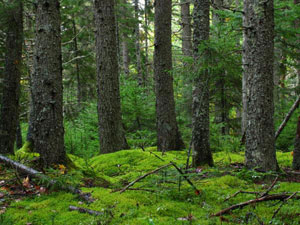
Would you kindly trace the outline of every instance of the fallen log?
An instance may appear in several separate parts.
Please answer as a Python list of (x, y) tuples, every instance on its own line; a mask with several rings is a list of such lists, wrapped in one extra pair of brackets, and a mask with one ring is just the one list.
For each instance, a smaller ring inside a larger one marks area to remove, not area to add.
[(77, 211), (81, 213), (86, 213), (91, 215), (95, 215), (97, 216), (102, 215), (105, 213), (98, 211), (92, 210), (80, 207), (73, 206), (69, 206), (69, 210), (72, 211)]
[(77, 195), (83, 200), (89, 203), (93, 202), (95, 200), (91, 198), (91, 194), (89, 193), (83, 193), (81, 190), (69, 185), (61, 184), (57, 185), (58, 181), (55, 180), (38, 171), (24, 165), (0, 154), (0, 162), (1, 162), (12, 168), (16, 169), (18, 171), (26, 174), (37, 179), (43, 183), (44, 185), (51, 186), (56, 186), (60, 189), (74, 194)]
[(288, 198), (295, 198), (299, 200), (300, 198), (300, 196), (296, 195), (290, 196), (292, 195), (284, 194), (274, 194), (270, 195), (266, 195), (266, 196), (254, 199), (248, 201), (233, 205), (216, 213), (211, 215), (211, 217), (217, 216), (221, 216), (225, 214), (227, 214), (231, 211), (235, 209), (240, 208), (240, 209), (248, 205), (255, 203), (266, 201), (276, 200), (280, 200), (282, 201)]

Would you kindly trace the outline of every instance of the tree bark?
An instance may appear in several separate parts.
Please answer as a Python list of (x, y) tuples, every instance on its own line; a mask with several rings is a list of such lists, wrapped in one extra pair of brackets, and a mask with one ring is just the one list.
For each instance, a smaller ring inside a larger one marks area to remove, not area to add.
[(97, 76), (98, 106), (99, 129), (100, 149), (101, 154), (115, 152), (119, 150), (129, 148), (125, 137), (125, 133), (122, 126), (121, 109), (120, 97), (119, 78), (116, 36), (116, 27), (114, 1), (108, 0), (95, 0), (95, 11), (96, 33), (96, 53), (97, 59), (96, 63), (97, 67)]
[(297, 129), (295, 141), (295, 145), (293, 155), (293, 159), (292, 168), (295, 170), (300, 170), (300, 117), (299, 115), (297, 125)]
[(243, 64), (245, 84), (244, 94), (246, 94), (246, 102), (244, 102), (246, 109), (246, 143), (245, 162), (247, 167), (253, 168), (257, 167), (265, 171), (274, 170), (278, 169), (275, 151), (274, 126), (273, 121), (274, 108), (273, 97), (273, 66), (274, 44), (274, 5), (273, 0), (263, 1), (265, 0), (249, 0), (244, 2), (244, 13), (243, 22), (244, 32), (243, 55)]
[(209, 77), (208, 70), (199, 68), (200, 57), (206, 59), (209, 53), (207, 49), (202, 52), (199, 52), (198, 47), (209, 40), (209, 14), (210, 4), (209, 0), (196, 0), (194, 4), (194, 34), (193, 38), (194, 46), (195, 75), (193, 87), (193, 107), (192, 130), (192, 139), (193, 161), (193, 166), (198, 166), (204, 164), (213, 165), (213, 161), (212, 154), (210, 149), (209, 132)]
[(144, 84), (144, 80), (143, 75), (141, 69), (141, 58), (140, 41), (140, 33), (139, 24), (140, 26), (139, 17), (139, 0), (135, 0), (134, 2), (135, 14), (136, 25), (135, 26), (135, 40), (136, 56), (136, 60), (137, 78), (139, 86), (143, 86)]
[(157, 147), (159, 151), (176, 150), (184, 148), (184, 144), (181, 137), (176, 120), (175, 107), (173, 84), (172, 69), (171, 33), (171, 0), (156, 0), (155, 5), (155, 38), (154, 61), (155, 90), (156, 97), (157, 143)]
[(20, 119), (18, 115), (17, 121), (16, 124), (17, 122), (16, 133), (16, 148), (18, 149), (22, 148), (23, 143), (22, 136), (22, 132), (21, 128)]
[(190, 6), (190, 2), (187, 0), (181, 0), (181, 5), (180, 3), (181, 9), (181, 14), (182, 32), (182, 51), (184, 56), (191, 56), (193, 55), (192, 42), (192, 34), (191, 23)]
[(63, 109), (63, 97), (62, 74), (61, 36), (60, 31), (61, 22), (60, 17), (60, 5), (58, 0), (41, 0), (37, 2), (36, 21), (36, 36), (34, 60), (34, 72), (32, 78), (32, 97), (33, 117), (32, 122), (34, 146), (36, 151), (40, 153), (42, 164), (46, 167), (56, 164), (65, 163), (66, 155), (64, 147)]
[(7, 18), (6, 18), (8, 26), (6, 36), (6, 40), (5, 69), (4, 74), (2, 102), (0, 122), (0, 153), (5, 154), (14, 154), (14, 145), (16, 137), (17, 122), (19, 115), (19, 105), (20, 87), (20, 83), (22, 60), (23, 27), (23, 7), (21, 1), (14, 0), (9, 2), (14, 6), (7, 10)]

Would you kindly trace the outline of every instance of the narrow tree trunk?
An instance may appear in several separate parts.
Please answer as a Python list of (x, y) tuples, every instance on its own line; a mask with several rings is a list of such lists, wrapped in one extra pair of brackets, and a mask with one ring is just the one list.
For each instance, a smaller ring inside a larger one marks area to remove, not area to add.
[(144, 73), (145, 85), (146, 87), (148, 76), (148, 65), (149, 61), (148, 44), (148, 0), (145, 0), (144, 13), (144, 23), (145, 39), (145, 69)]
[(192, 56), (193, 52), (192, 45), (192, 36), (191, 23), (190, 6), (190, 2), (187, 0), (181, 0), (181, 5), (180, 3), (181, 9), (181, 14), (182, 32), (182, 51), (184, 56)]
[(141, 59), (140, 42), (140, 33), (139, 24), (140, 26), (139, 17), (139, 1), (137, 0), (135, 0), (134, 4), (135, 8), (135, 17), (136, 21), (135, 34), (135, 39), (136, 57), (136, 63), (137, 75), (138, 83), (140, 86), (144, 85), (144, 81), (143, 76), (141, 69)]
[(300, 170), (300, 116), (298, 117), (297, 128), (295, 141), (295, 145), (293, 155), (293, 159), (292, 168), (295, 170)]
[(253, 168), (257, 167), (265, 171), (274, 170), (278, 169), (275, 150), (274, 126), (273, 121), (274, 108), (273, 97), (273, 66), (274, 44), (274, 6), (273, 0), (263, 1), (265, 0), (244, 0), (244, 16), (243, 20), (244, 32), (243, 57), (243, 65), (245, 82), (246, 106), (246, 119), (247, 123), (246, 134), (246, 145), (245, 160), (246, 166)]
[(23, 143), (22, 136), (22, 132), (20, 123), (20, 119), (19, 116), (17, 120), (16, 135), (16, 145), (17, 149), (18, 149), (22, 148)]
[(156, 0), (155, 7), (155, 39), (154, 62), (155, 89), (156, 95), (156, 108), (157, 130), (157, 145), (159, 151), (176, 150), (184, 148), (184, 144), (178, 129), (177, 120), (176, 122), (175, 106), (173, 86), (172, 67), (171, 37), (171, 0)]
[(114, 1), (108, 0), (95, 0), (95, 13), (96, 35), (96, 53), (97, 59), (96, 63), (97, 67), (97, 76), (98, 80), (97, 84), (98, 94), (98, 108), (99, 126), (100, 148), (102, 154), (114, 152), (123, 149), (127, 149), (128, 145), (125, 138), (125, 133), (122, 126), (120, 96), (119, 81), (118, 62), (116, 40), (116, 26), (114, 6)]
[[(209, 14), (210, 4), (209, 0), (195, 0), (194, 9), (194, 44), (194, 49), (195, 71), (196, 77), (194, 78), (193, 97), (193, 108), (192, 131), (192, 139), (193, 161), (193, 166), (198, 166), (204, 164), (213, 165), (213, 161), (212, 154), (210, 149), (209, 132), (209, 75), (207, 69), (202, 69), (198, 67), (202, 65), (199, 63), (200, 57), (200, 53), (198, 49), (199, 45), (209, 40)], [(201, 52), (201, 57), (205, 59), (209, 53), (207, 48), (204, 52)]]
[[(76, 59), (75, 62), (76, 71), (77, 89), (77, 104), (80, 106), (82, 100), (81, 93), (82, 92), (81, 89), (82, 89), (81, 87), (80, 70), (78, 59)], [(73, 15), (72, 26), (73, 24), (73, 33), (74, 37), (73, 41), (75, 54), (75, 58), (79, 57), (78, 56), (78, 50), (77, 37), (77, 33), (75, 19)]]
[(20, 87), (20, 83), (22, 60), (23, 27), (23, 7), (21, 1), (14, 0), (9, 2), (14, 5), (7, 10), (7, 23), (6, 46), (5, 63), (4, 80), (1, 112), (0, 123), (0, 153), (7, 154), (14, 154), (14, 145), (16, 137), (17, 122), (19, 115), (19, 105)]
[(123, 34), (122, 47), (122, 54), (123, 68), (124, 72), (127, 77), (129, 76), (129, 65), (130, 61), (129, 57), (128, 40), (128, 36), (127, 34)]
[(36, 38), (34, 60), (34, 72), (32, 78), (32, 88), (33, 124), (33, 132), (34, 146), (36, 151), (40, 153), (41, 159), (44, 166), (48, 167), (54, 164), (65, 163), (66, 155), (64, 147), (63, 109), (62, 64), (60, 26), (60, 5), (58, 0), (41, 0), (37, 2), (36, 21)]
[[(297, 60), (296, 58), (297, 72), (298, 83), (297, 88), (298, 86), (297, 90), (296, 90), (299, 95), (300, 93), (300, 58), (299, 56)], [(300, 18), (298, 17), (295, 22), (295, 28), (299, 30), (300, 26)], [(298, 37), (297, 41), (299, 47), (300, 44), (300, 35), (298, 32), (297, 37)], [(300, 4), (300, 0), (294, 0), (294, 3), (295, 5)], [(297, 52), (300, 56), (300, 49), (298, 46)]]

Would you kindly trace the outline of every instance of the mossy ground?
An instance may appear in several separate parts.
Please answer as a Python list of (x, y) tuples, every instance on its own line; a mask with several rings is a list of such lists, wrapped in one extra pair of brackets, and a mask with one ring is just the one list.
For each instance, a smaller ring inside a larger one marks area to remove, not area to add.
[[(265, 174), (234, 167), (243, 161), (244, 157), (242, 153), (217, 153), (213, 155), (217, 166), (213, 168), (202, 168), (201, 173), (190, 173), (189, 177), (202, 193), (196, 195), (193, 188), (184, 181), (174, 168), (170, 167), (148, 177), (134, 184), (133, 188), (152, 190), (153, 192), (138, 190), (129, 190), (121, 194), (112, 190), (121, 188), (141, 175), (153, 170), (172, 161), (183, 167), (186, 160), (186, 151), (171, 151), (162, 156), (154, 148), (150, 148), (145, 151), (139, 150), (130, 150), (97, 156), (90, 159), (84, 159), (70, 155), (69, 157), (77, 167), (77, 171), (71, 171), (73, 182), (82, 185), (84, 177), (93, 180), (94, 187), (82, 187), (84, 191), (91, 192), (96, 201), (88, 205), (80, 201), (76, 196), (69, 193), (52, 191), (48, 194), (24, 198), (19, 201), (12, 202), (5, 213), (0, 216), (0, 225), (20, 225), (29, 224), (33, 225), (114, 224), (146, 225), (157, 224), (165, 225), (172, 224), (258, 224), (257, 217), (265, 223), (269, 223), (274, 212), (279, 205), (277, 201), (265, 202), (247, 206), (242, 209), (235, 210), (229, 215), (222, 217), (209, 217), (214, 213), (233, 204), (255, 198), (255, 196), (248, 194), (241, 194), (224, 202), (227, 197), (240, 190), (262, 192), (268, 187), (274, 178), (273, 174), (268, 174), (268, 179), (264, 178)], [(281, 209), (271, 224), (300, 224), (300, 207), (299, 200), (289, 200)], [(278, 181), (271, 193), (291, 192), (300, 191), (300, 183), (282, 182)], [(99, 211), (103, 211), (103, 215), (97, 217), (68, 210), (70, 205), (87, 208)], [(278, 153), (277, 155), (280, 166), (285, 167), (291, 165), (292, 158), (290, 153)], [(150, 151), (153, 151), (165, 160), (163, 161), (154, 156)]]

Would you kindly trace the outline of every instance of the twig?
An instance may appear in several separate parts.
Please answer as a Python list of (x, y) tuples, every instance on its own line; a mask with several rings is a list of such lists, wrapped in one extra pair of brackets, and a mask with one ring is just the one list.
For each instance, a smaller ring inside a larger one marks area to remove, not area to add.
[(69, 210), (72, 211), (77, 211), (81, 213), (87, 213), (91, 215), (95, 215), (97, 216), (105, 214), (102, 212), (88, 209), (74, 206), (69, 206)]
[[(240, 209), (246, 206), (251, 204), (265, 201), (278, 200), (283, 200), (289, 197), (290, 197), (290, 195), (284, 194), (272, 194), (274, 195), (269, 195), (255, 199), (253, 199), (248, 201), (233, 205), (216, 213), (211, 215), (211, 217), (225, 215), (223, 214), (227, 214), (231, 211), (235, 209), (240, 208)], [(293, 198), (300, 199), (300, 196), (297, 196), (295, 195), (290, 198)]]
[(271, 185), (265, 192), (260, 195), (260, 197), (264, 197), (264, 196), (268, 195), (268, 194), (272, 189), (274, 187), (278, 180), (279, 176), (277, 176)]
[(170, 162), (176, 169), (183, 177), (194, 189), (198, 194), (199, 192), (199, 191), (196, 187), (190, 180), (190, 179), (186, 176), (185, 175), (180, 168), (178, 168), (176, 164), (174, 162)]
[[(138, 191), (154, 192), (155, 192), (155, 190), (149, 189), (135, 188), (127, 188), (127, 190)], [(122, 190), (123, 189), (114, 189), (116, 190), (112, 190), (110, 193), (118, 192)]]
[(237, 195), (241, 193), (250, 194), (256, 194), (257, 195), (261, 193), (257, 192), (253, 192), (243, 191), (241, 190), (236, 192), (231, 196), (227, 197), (224, 201), (224, 202), (227, 201), (232, 198), (237, 196)]
[(125, 192), (128, 188), (132, 186), (137, 182), (152, 174), (153, 174), (165, 168), (170, 166), (171, 165), (173, 164), (171, 163), (168, 164), (163, 166), (162, 166), (156, 169), (145, 174), (141, 176), (135, 180), (131, 182), (120, 191), (120, 193), (121, 193)]
[[(298, 192), (294, 192), (294, 193), (285, 199), (283, 201), (281, 204), (274, 213), (271, 219), (271, 220), (274, 219), (277, 214), (282, 207), (287, 201), (295, 196)], [(270, 224), (272, 224), (272, 221), (270, 221)]]

